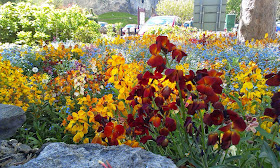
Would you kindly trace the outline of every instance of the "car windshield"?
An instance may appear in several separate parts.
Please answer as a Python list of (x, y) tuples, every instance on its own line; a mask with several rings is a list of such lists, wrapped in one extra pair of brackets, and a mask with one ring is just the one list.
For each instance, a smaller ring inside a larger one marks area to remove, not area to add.
[(155, 25), (172, 25), (174, 18), (175, 17), (153, 17), (149, 19), (146, 23), (146, 25), (150, 26)]
[(135, 25), (126, 25), (125, 28), (137, 27)]

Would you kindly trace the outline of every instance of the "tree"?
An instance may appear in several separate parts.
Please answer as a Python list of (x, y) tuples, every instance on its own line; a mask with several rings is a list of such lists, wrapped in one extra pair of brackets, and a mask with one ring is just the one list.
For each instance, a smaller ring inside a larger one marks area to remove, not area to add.
[(226, 9), (226, 13), (229, 14), (236, 14), (236, 18), (239, 20), (240, 15), (240, 11), (241, 1), (243, 0), (228, 0), (227, 2)]
[(156, 6), (156, 11), (158, 15), (172, 15), (179, 16), (183, 21), (190, 20), (193, 16), (194, 4), (194, 0), (160, 0)]
[(251, 40), (252, 38), (257, 39), (262, 39), (264, 38), (266, 33), (268, 33), (268, 37), (271, 38), (275, 38), (276, 15), (276, 11), (279, 1), (277, 0), (242, 0), (241, 7), (241, 15), (239, 23), (238, 38), (239, 41), (243, 42), (247, 40)]

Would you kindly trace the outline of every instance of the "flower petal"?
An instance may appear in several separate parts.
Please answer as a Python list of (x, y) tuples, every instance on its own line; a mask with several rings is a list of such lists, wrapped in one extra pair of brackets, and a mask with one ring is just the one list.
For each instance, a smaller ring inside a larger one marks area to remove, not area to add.
[(233, 129), (237, 130), (238, 131), (244, 131), (246, 128), (246, 124), (244, 120), (242, 120), (244, 119), (240, 117), (236, 119), (233, 121)]
[(240, 136), (237, 132), (233, 131), (231, 137), (232, 143), (233, 145), (237, 145), (238, 144), (240, 140)]

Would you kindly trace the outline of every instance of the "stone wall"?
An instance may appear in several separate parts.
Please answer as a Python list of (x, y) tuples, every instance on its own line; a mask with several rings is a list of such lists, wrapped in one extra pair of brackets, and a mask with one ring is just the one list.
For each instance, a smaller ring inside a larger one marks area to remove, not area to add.
[(137, 15), (138, 7), (141, 8), (145, 8), (147, 17), (151, 16), (155, 11), (156, 4), (157, 4), (159, 0), (144, 0), (144, 3), (142, 3), (142, 0), (64, 0), (63, 2), (64, 6), (67, 6), (71, 4), (76, 4), (84, 8), (93, 8), (93, 11), (98, 15), (109, 12), (126, 12), (135, 15)]

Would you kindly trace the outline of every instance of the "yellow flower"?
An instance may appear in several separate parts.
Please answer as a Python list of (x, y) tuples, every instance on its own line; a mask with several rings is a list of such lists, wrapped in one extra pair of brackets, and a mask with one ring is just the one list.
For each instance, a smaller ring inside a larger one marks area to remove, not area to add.
[(73, 137), (73, 141), (76, 143), (80, 142), (80, 140), (84, 137), (84, 133), (83, 132), (79, 132)]

